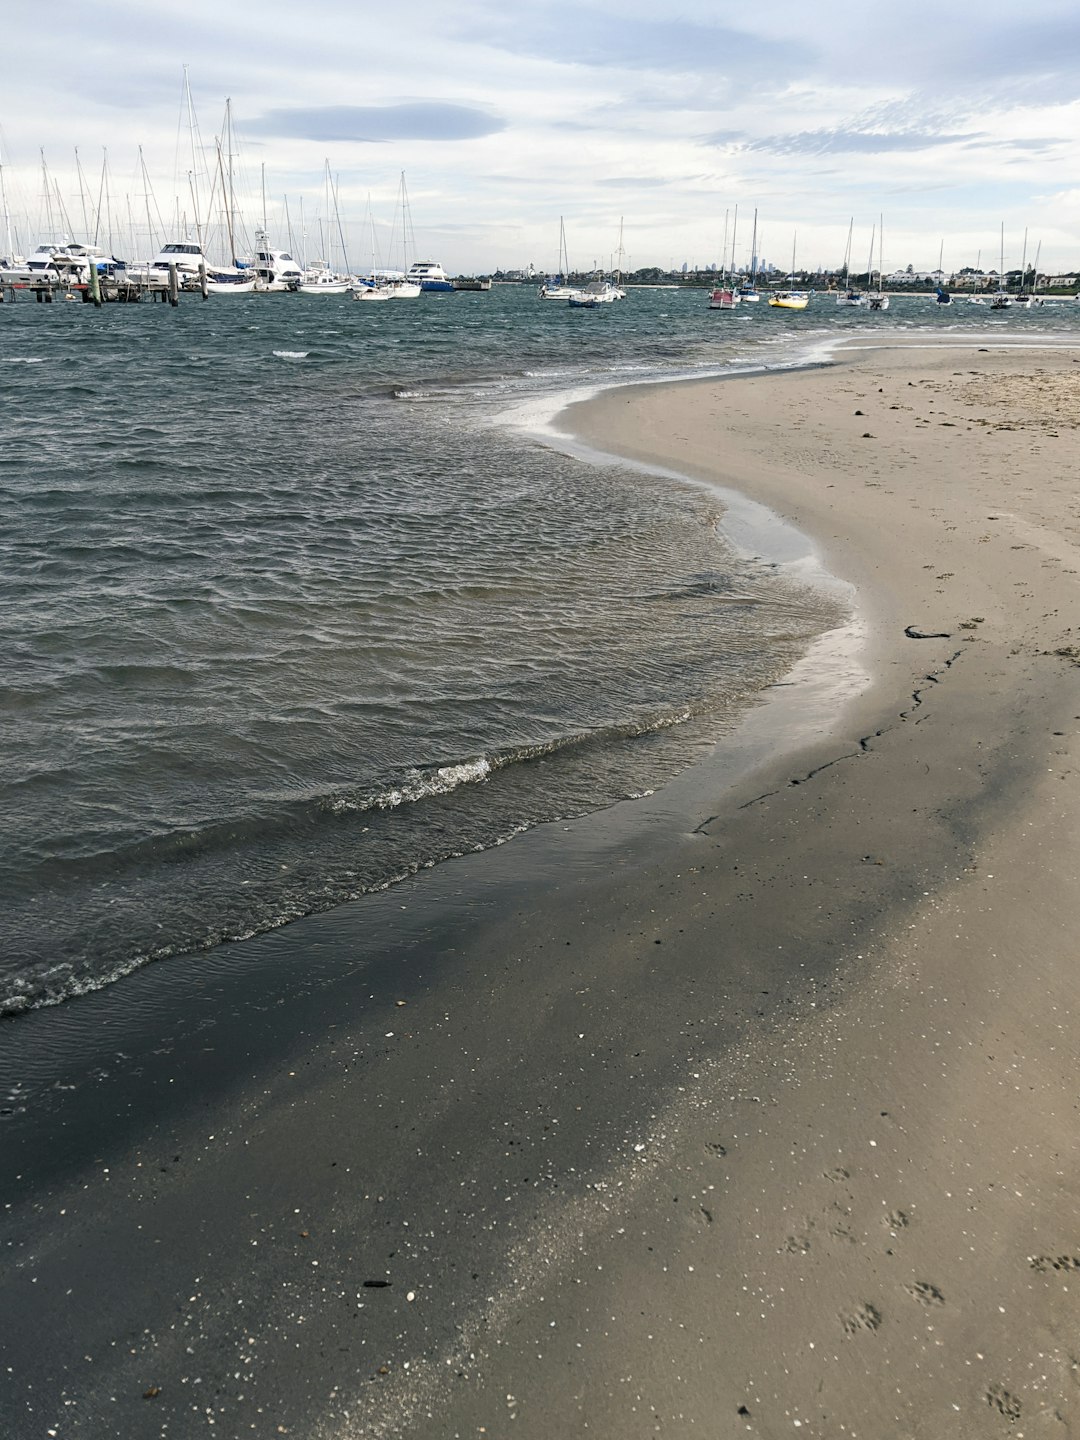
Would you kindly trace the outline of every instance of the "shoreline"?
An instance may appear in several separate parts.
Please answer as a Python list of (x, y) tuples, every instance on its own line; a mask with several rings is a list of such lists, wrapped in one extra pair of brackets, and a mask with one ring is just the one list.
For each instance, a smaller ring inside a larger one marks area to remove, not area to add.
[[(856, 1435), (1069, 1433), (1077, 1418), (1068, 1325), (1076, 1198), (1072, 943), (1080, 911), (1075, 885), (1076, 637), (1077, 538), (1067, 446), (1080, 416), (1044, 423), (1032, 388), (1039, 362), (992, 355), (966, 377), (919, 352), (816, 370), (605, 392), (572, 416), (584, 440), (740, 488), (813, 537), (834, 572), (855, 582), (870, 626), (874, 683), (819, 731), (736, 776), (684, 772), (652, 807), (628, 804), (447, 865), (377, 896), (302, 923), (308, 967), (296, 975), (281, 931), (242, 944), (277, 976), (275, 989), (242, 1001), (242, 946), (206, 958), (207, 1021), (178, 1015), (155, 1054), (113, 1059), (113, 1077), (83, 1077), (26, 1149), (21, 1182), (6, 1172), (6, 1311), (21, 1316), (2, 1390), (12, 1435), (192, 1433), (196, 1424), (324, 1437), (502, 1435), (701, 1433)], [(412, 900), (435, 889), (446, 901), (436, 921)], [(169, 990), (149, 969), (143, 984), (158, 1003)], [(1041, 367), (1069, 381), (1070, 357)]]

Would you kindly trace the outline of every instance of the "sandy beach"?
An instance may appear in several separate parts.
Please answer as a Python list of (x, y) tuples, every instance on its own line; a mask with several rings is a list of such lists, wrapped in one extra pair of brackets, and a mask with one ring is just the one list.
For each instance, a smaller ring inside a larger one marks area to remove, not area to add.
[(213, 954), (199, 980), (204, 1018), (165, 963), (130, 977), (123, 1011), (107, 991), (66, 1007), (43, 1059), (33, 1014), (6, 1028), (6, 1075), (26, 1069), (29, 1099), (4, 1128), (2, 1313), (19, 1321), (5, 1343), (0, 1409), (5, 1437), (276, 1435), (344, 1440), (362, 1437), (780, 1437), (1064, 1437), (1080, 1432), (1080, 1196), (1077, 1010), (1080, 664), (1080, 352), (989, 343), (849, 346), (822, 369), (612, 391), (564, 413), (558, 424), (586, 445), (743, 492), (812, 537), (829, 571), (856, 587), (870, 685), (808, 729), (798, 725), (800, 690), (779, 688), (743, 721), (744, 746), (784, 716), (784, 741), (750, 767), (707, 761), (656, 796), (450, 863), (375, 897)]

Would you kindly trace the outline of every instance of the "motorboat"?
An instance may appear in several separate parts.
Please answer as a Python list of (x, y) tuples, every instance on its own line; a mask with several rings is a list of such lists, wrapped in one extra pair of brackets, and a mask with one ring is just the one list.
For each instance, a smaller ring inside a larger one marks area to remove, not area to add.
[(453, 293), (454, 289), (453, 281), (447, 276), (441, 264), (429, 261), (416, 261), (410, 267), (406, 277), (408, 281), (419, 284), (422, 293)]
[(410, 299), (419, 297), (422, 292), (419, 283), (406, 278), (405, 272), (401, 270), (375, 268), (372, 273), (371, 281), (380, 288), (388, 291), (390, 299)]
[(567, 297), (569, 304), (575, 306), (588, 306), (612, 303), (626, 298), (623, 290), (598, 273), (594, 279)]
[(363, 279), (351, 289), (351, 298), (355, 301), (375, 302), (388, 301), (393, 298), (391, 288), (380, 280), (373, 278), (371, 280)]
[(96, 245), (65, 241), (40, 243), (24, 262), (6, 267), (3, 273), (7, 284), (50, 283), (84, 284), (88, 282), (92, 267), (100, 274), (113, 275), (126, 269), (124, 264)]
[(166, 244), (150, 262), (149, 268), (167, 272), (174, 265), (181, 279), (185, 276), (198, 276), (201, 272), (212, 268), (201, 245), (188, 242), (171, 242)]
[(566, 283), (562, 276), (550, 276), (540, 287), (537, 293), (539, 299), (558, 301), (566, 301), (578, 293), (578, 288)]
[(298, 292), (303, 295), (344, 296), (350, 292), (351, 282), (346, 278), (338, 275), (323, 264), (318, 264), (307, 268), (298, 287)]
[(287, 252), (270, 248), (268, 235), (264, 232), (259, 232), (256, 237), (257, 250), (250, 267), (254, 273), (256, 290), (260, 293), (283, 293), (297, 290), (304, 279), (304, 271), (297, 261)]
[(257, 287), (256, 279), (242, 271), (220, 270), (210, 270), (206, 273), (205, 286), (205, 293), (209, 296), (238, 296), (255, 294)]

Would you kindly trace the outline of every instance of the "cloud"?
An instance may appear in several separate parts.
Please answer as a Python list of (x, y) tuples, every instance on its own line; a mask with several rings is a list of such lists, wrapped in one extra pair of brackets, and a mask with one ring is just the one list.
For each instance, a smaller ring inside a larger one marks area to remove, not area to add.
[[(743, 150), (781, 155), (875, 154), (916, 151), (946, 145), (970, 143), (986, 137), (981, 132), (959, 133), (938, 133), (922, 130), (879, 132), (837, 128), (816, 130), (770, 136), (743, 142)], [(734, 137), (727, 131), (716, 137), (709, 137), (711, 143), (730, 145)]]
[(531, 10), (524, 22), (518, 12), (507, 12), (500, 18), (489, 15), (472, 38), (516, 54), (557, 61), (563, 65), (673, 72), (700, 73), (704, 67), (714, 78), (737, 74), (744, 81), (766, 78), (781, 81), (799, 74), (807, 65), (807, 46), (791, 41), (759, 36), (722, 26), (683, 21), (639, 19), (623, 14), (611, 16), (577, 7), (571, 18), (561, 5), (541, 15)]
[(669, 180), (659, 177), (626, 176), (620, 177), (599, 178), (595, 183), (599, 187), (641, 189), (662, 187), (670, 184)]
[(284, 138), (327, 142), (336, 141), (371, 143), (411, 140), (453, 141), (480, 138), (506, 129), (506, 120), (480, 109), (447, 102), (414, 102), (381, 106), (329, 106), (270, 110), (245, 128), (250, 132)]

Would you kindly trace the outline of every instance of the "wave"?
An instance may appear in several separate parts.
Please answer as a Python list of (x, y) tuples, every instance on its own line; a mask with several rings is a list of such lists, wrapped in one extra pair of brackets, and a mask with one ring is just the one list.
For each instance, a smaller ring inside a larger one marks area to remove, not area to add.
[[(489, 783), (501, 772), (587, 747), (629, 741), (688, 722), (694, 712), (684, 706), (443, 764), (412, 768), (383, 786), (308, 796), (247, 813), (66, 856), (41, 854), (13, 880), (22, 897), (17, 905), (39, 911), (53, 896), (91, 907), (70, 937), (91, 929), (99, 945), (93, 956), (54, 933), (50, 954), (5, 980), (0, 993), (0, 1014), (13, 1016), (100, 989), (157, 960), (204, 951), (275, 929), (293, 920), (388, 888), (453, 856), (498, 846), (551, 815), (510, 813), (498, 802), (478, 829), (475, 806), (455, 818), (453, 792)], [(161, 899), (182, 895), (206, 873), (219, 873), (223, 857), (233, 878), (227, 910), (172, 929), (167, 940), (152, 927), (109, 945), (100, 921), (119, 896), (127, 906), (159, 916)], [(355, 845), (383, 813), (395, 827), (394, 836), (380, 828), (368, 856), (385, 858), (366, 872), (357, 869)], [(623, 799), (650, 792), (635, 786), (623, 792)], [(419, 813), (430, 803), (441, 807), (428, 818)], [(316, 858), (324, 853), (337, 855), (328, 867)], [(299, 855), (311, 862), (294, 874)]]
[(272, 353), (277, 357), (288, 360), (299, 360), (308, 358), (312, 352), (308, 351), (302, 351), (280, 350), (275, 349)]

